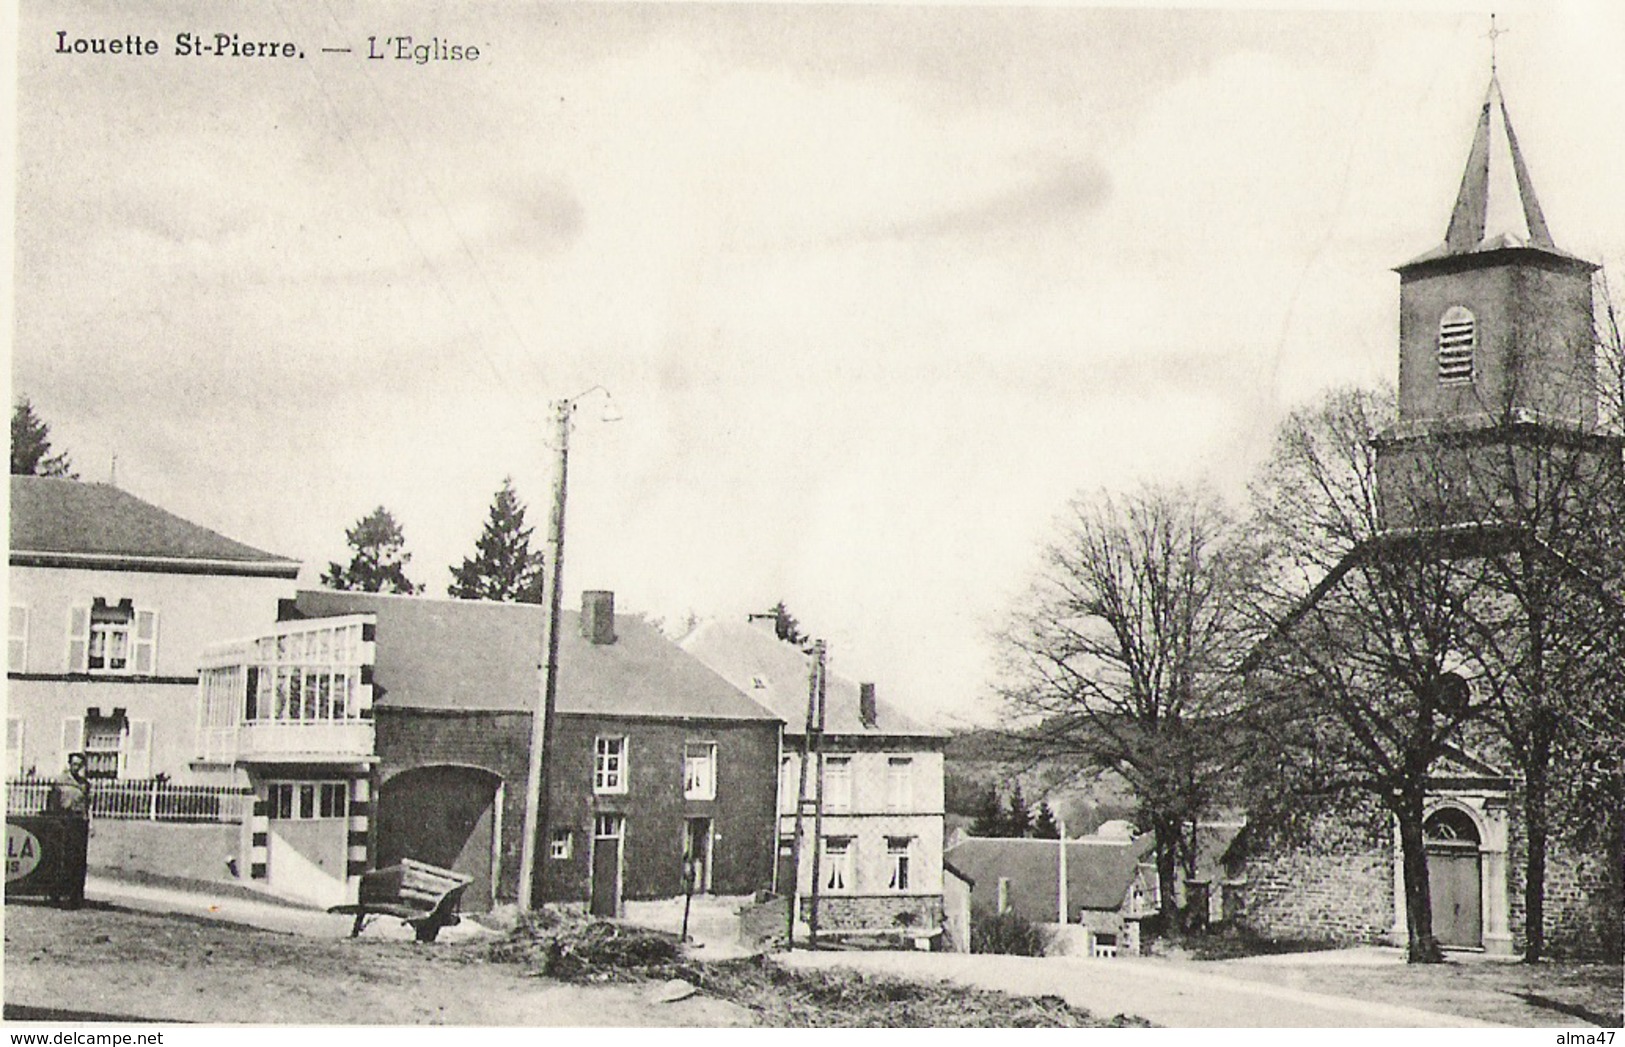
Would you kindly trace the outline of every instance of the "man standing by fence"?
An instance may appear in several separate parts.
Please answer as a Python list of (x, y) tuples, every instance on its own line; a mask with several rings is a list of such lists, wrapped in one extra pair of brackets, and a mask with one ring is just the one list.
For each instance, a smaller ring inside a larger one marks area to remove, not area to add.
[(47, 804), (47, 813), (60, 818), (65, 822), (61, 838), (67, 846), (62, 855), (62, 876), (52, 894), (52, 901), (72, 910), (83, 906), (86, 877), (91, 795), (86, 756), (83, 752), (75, 752), (68, 755), (67, 778), (53, 784)]

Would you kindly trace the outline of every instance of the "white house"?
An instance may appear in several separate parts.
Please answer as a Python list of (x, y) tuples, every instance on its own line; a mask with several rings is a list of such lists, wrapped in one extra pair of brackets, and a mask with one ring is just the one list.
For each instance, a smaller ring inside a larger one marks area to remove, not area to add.
[(93, 779), (146, 779), (161, 775), (177, 783), (211, 781), (209, 769), (196, 765), (198, 660), (208, 642), (253, 632), (276, 620), (279, 600), (293, 597), (299, 562), (255, 549), (180, 518), (111, 485), (13, 475), (10, 490), (7, 743), (5, 773), (9, 778), (61, 774), (69, 752), (86, 751)]
[[(925, 939), (938, 933), (943, 925), (944, 753), (947, 733), (918, 725), (877, 695), (875, 686), (827, 673), (823, 745), (823, 804), (818, 826), (818, 923), (821, 934), (892, 934)], [(801, 756), (806, 737), (810, 661), (797, 646), (779, 640), (770, 627), (715, 620), (703, 623), (679, 642), (684, 649), (785, 722), (779, 789), (779, 859), (776, 880), (779, 893), (799, 896), (803, 918), (809, 917), (813, 884), (815, 824), (810, 805), (805, 812), (799, 868), (791, 876), (797, 800), (801, 787)], [(807, 796), (815, 794), (816, 766), (809, 766)]]

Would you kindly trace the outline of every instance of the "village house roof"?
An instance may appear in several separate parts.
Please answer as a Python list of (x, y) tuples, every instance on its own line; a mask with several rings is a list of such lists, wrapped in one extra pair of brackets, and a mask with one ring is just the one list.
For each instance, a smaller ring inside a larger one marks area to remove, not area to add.
[[(1053, 923), (1059, 911), (1059, 850), (1062, 841), (1045, 839), (969, 837), (945, 852), (945, 862), (950, 862), (962, 877), (978, 885), (977, 897), (990, 896), (1000, 879), (1008, 880), (1008, 899), (1012, 909), (1031, 920)], [(1124, 904), (1154, 843), (1149, 834), (1132, 840), (1099, 840), (1086, 838), (1066, 841), (1068, 911), (1073, 914), (1081, 909), (1115, 911)]]
[(251, 547), (181, 518), (111, 485), (31, 476), (12, 476), (10, 488), (10, 563), (14, 566), (69, 567), (184, 573), (252, 575), (293, 578), (299, 573), (300, 562)]
[[(782, 641), (766, 629), (745, 622), (714, 619), (702, 623), (679, 641), (681, 647), (786, 724), (786, 733), (798, 737), (805, 731), (808, 703), (810, 657), (795, 646)], [(825, 734), (832, 736), (946, 738), (947, 732), (922, 726), (876, 694), (874, 725), (866, 725), (861, 717), (860, 684), (831, 671), (826, 675), (825, 696), (826, 705)]]
[[(545, 647), (546, 607), (535, 605), (326, 590), (303, 590), (296, 596), (297, 613), (309, 618), (369, 612), (377, 616), (375, 685), (379, 707), (441, 710), (531, 712), (537, 705)], [(653, 625), (635, 616), (614, 615), (614, 643), (595, 644), (583, 636), (578, 612), (562, 612), (556, 711), (561, 714), (773, 722), (774, 717), (670, 641)]]

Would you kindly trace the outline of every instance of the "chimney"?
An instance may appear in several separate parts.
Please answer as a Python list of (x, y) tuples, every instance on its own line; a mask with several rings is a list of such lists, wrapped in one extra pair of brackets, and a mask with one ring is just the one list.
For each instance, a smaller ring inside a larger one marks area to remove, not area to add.
[(861, 723), (866, 728), (876, 728), (877, 721), (876, 685), (872, 682), (864, 682), (859, 684), (859, 708)]
[(614, 624), (614, 597), (612, 591), (594, 590), (585, 590), (582, 594), (581, 627), (583, 636), (594, 645), (612, 645), (616, 640)]

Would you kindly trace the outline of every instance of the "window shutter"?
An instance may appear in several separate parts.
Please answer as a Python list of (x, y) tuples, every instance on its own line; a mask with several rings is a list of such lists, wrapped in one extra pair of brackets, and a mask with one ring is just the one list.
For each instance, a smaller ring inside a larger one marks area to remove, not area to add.
[(82, 717), (68, 717), (63, 719), (59, 767), (64, 769), (67, 765), (67, 758), (70, 753), (82, 751), (84, 747), (84, 721)]
[(140, 675), (151, 675), (155, 673), (157, 632), (157, 611), (137, 609), (135, 613), (135, 636), (133, 646), (133, 672)]
[(28, 607), (21, 605), (11, 605), (9, 609), (8, 626), (8, 670), (12, 672), (26, 672), (26, 660), (28, 625)]
[(87, 656), (89, 632), (89, 608), (87, 603), (69, 609), (67, 671), (71, 673), (82, 673), (87, 671)]
[(119, 777), (133, 779), (146, 779), (151, 777), (151, 750), (152, 726), (150, 720), (130, 720), (125, 752), (121, 754), (123, 766)]
[(7, 718), (6, 747), (6, 774), (11, 777), (21, 777), (25, 722), (20, 718)]

